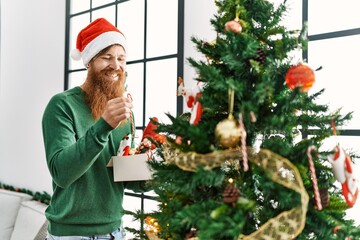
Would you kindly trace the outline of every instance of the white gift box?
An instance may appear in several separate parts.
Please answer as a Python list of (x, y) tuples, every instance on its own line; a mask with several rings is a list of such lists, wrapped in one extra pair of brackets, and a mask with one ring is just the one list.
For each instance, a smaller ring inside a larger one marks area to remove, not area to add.
[(113, 156), (108, 163), (107, 167), (113, 167), (114, 179), (115, 182), (122, 181), (136, 181), (147, 180), (151, 179), (151, 175), (152, 173), (147, 162), (148, 162), (148, 154), (144, 153), (142, 154), (138, 154), (126, 156)]

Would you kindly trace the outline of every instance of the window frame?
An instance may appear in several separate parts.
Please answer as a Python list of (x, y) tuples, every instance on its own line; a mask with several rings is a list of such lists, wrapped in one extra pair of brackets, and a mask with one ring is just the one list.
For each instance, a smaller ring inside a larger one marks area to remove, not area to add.
[[(360, 28), (355, 28), (353, 29), (346, 29), (338, 31), (330, 32), (325, 32), (320, 34), (316, 34), (308, 35), (308, 42), (323, 40), (334, 38), (348, 37), (349, 36), (360, 35)], [(308, 14), (309, 12), (309, 0), (302, 0), (302, 25), (307, 25), (309, 18)], [(360, 136), (360, 129), (342, 129), (339, 133), (340, 136)], [(309, 50), (305, 49), (302, 54), (303, 58), (303, 59), (308, 60)], [(316, 129), (310, 129), (310, 133), (304, 133), (304, 137), (305, 137), (309, 134), (313, 133), (317, 131)]]

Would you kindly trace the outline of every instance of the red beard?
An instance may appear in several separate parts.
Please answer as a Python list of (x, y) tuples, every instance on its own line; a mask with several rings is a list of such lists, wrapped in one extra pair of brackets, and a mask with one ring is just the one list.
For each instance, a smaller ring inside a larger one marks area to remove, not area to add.
[[(122, 96), (125, 91), (125, 73), (121, 70), (115, 70), (105, 69), (98, 72), (94, 72), (93, 68), (89, 68), (87, 79), (83, 87), (84, 92), (85, 90), (85, 99), (91, 110), (91, 113), (95, 120), (99, 119), (103, 112), (108, 101), (114, 98)], [(118, 80), (109, 80), (109, 76), (115, 73), (119, 76)]]

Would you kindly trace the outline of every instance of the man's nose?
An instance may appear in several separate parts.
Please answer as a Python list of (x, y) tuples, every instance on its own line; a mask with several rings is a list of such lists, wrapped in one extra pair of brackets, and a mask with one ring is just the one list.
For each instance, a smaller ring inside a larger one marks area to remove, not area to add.
[(115, 70), (123, 69), (121, 62), (122, 61), (116, 60), (118, 59), (113, 59), (110, 64), (110, 67)]

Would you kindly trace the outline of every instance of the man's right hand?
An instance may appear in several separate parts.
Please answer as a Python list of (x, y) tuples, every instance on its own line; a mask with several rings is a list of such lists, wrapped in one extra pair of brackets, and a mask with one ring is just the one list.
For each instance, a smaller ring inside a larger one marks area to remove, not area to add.
[(118, 97), (108, 101), (105, 107), (104, 113), (102, 115), (103, 119), (111, 126), (116, 129), (122, 122), (123, 121), (131, 117), (131, 110), (133, 107), (132, 101), (130, 98), (124, 97)]

